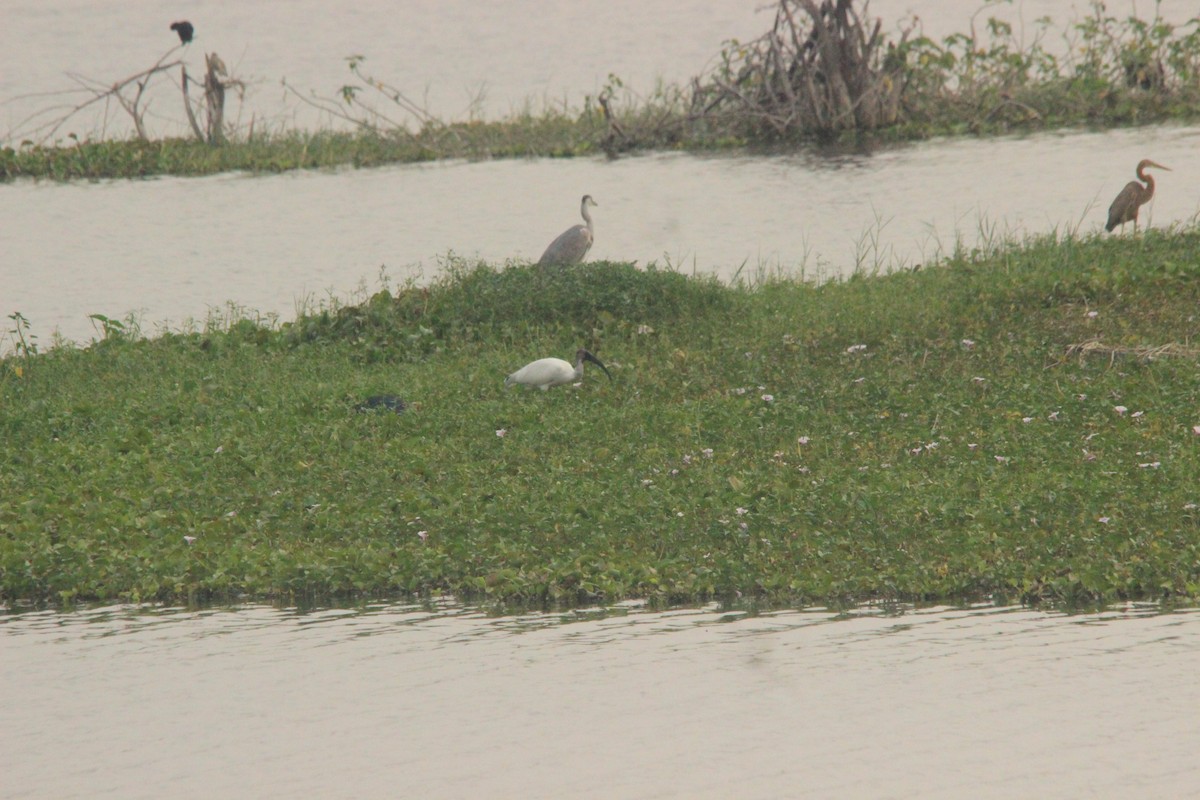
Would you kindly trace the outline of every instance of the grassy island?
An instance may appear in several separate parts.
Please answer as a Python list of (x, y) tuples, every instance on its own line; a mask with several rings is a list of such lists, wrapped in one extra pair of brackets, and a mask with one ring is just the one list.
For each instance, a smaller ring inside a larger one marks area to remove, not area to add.
[[(19, 339), (0, 369), (0, 602), (98, 601), (317, 600), (445, 593), (499, 603), (578, 603), (642, 597), (665, 603), (739, 597), (791, 603), (992, 598), (1068, 602), (1200, 597), (1200, 349), (1200, 232), (1191, 229), (1118, 237), (1050, 237), (960, 254), (921, 269), (821, 284), (779, 280), (737, 286), (614, 262), (546, 273), (525, 265), (461, 264), (428, 287), (403, 287), (278, 325), (243, 319), (204, 330), (142, 338), (115, 324), (90, 347), (38, 350)], [(579, 386), (504, 390), (504, 376), (535, 357), (568, 357), (584, 345), (606, 362), (614, 380), (593, 369)], [(399, 394), (408, 409), (359, 411), (364, 397)]]

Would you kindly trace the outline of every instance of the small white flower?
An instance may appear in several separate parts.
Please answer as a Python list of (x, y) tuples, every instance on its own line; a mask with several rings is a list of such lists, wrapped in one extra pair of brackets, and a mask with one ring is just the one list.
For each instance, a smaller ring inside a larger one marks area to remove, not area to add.
[(706, 448), (701, 451), (705, 458), (712, 458), (714, 452), (712, 448)]
[(978, 376), (972, 378), (973, 382), (978, 383), (976, 384), (981, 384), (986, 382), (986, 378)]
[(1076, 399), (1080, 401), (1084, 401), (1088, 398), (1086, 394), (1076, 394)]
[(939, 442), (935, 441), (923, 445), (926, 450), (931, 450), (935, 449), (939, 446)]
[(1083, 456), (1085, 461), (1092, 461), (1096, 460), (1097, 456), (1093, 453), (1089, 451), (1086, 448), (1082, 450)]
[(738, 507), (734, 510), (738, 516), (743, 516), (748, 513), (748, 509), (742, 507)]
[(1131, 414), (1131, 418), (1139, 418), (1145, 415), (1143, 411), (1136, 411)]
[(865, 382), (865, 377), (859, 377), (851, 381), (855, 384), (861, 384)]
[(680, 511), (681, 512), (677, 512), (676, 516), (680, 518), (684, 517), (684, 512)]
[(1058, 410), (1052, 412), (1048, 415), (1048, 419), (1052, 421), (1057, 421), (1060, 413)]
[(650, 334), (654, 333), (654, 330), (651, 326), (642, 324), (638, 326), (637, 330), (637, 334), (642, 335)]
[(415, 534), (419, 537), (423, 543), (428, 539), (428, 534), (427, 530), (420, 530)]
[(1200, 425), (1196, 425), (1192, 427), (1192, 431), (1194, 435), (1200, 435)]
[(740, 523), (739, 524), (739, 529), (744, 532), (748, 531), (748, 523), (744, 522)]
[(998, 463), (1005, 464), (1009, 463), (1010, 459), (1011, 458), (1004, 456), (997, 455), (993, 457)]
[(670, 470), (668, 474), (672, 476), (676, 476), (679, 474), (679, 470), (674, 468)]
[(686, 465), (690, 464), (692, 460), (692, 456), (689, 454), (685, 454), (681, 459), (683, 464)]
[(774, 401), (773, 395), (769, 394), (763, 394), (761, 398), (765, 403), (770, 403)]
[(961, 341), (961, 345), (966, 349), (973, 349), (976, 344), (974, 340), (964, 338)]
[(1161, 462), (1157, 461), (1152, 462), (1138, 464), (1138, 467), (1144, 469), (1148, 468), (1155, 469), (1159, 468), (1161, 466)]
[(642, 479), (641, 483), (643, 487), (648, 487), (652, 485), (653, 485), (653, 481), (650, 479)]
[(197, 537), (188, 535), (184, 535), (183, 538), (186, 544), (190, 546), (197, 540)]
[(214, 455), (219, 454), (223, 452), (223, 445), (221, 445), (216, 448), (213, 452)]
[(1087, 312), (1087, 317), (1095, 319), (1094, 318), (1098, 317), (1098, 311), (1093, 310)]
[(1124, 415), (1128, 411), (1127, 407), (1121, 405), (1117, 405), (1112, 409), (1119, 415)]
[(1102, 516), (1097, 519), (1098, 522), (1102, 524), (1108, 524), (1110, 521), (1110, 517), (1106, 516)]
[(968, 443), (967, 447), (970, 451), (974, 451), (978, 449), (979, 445), (976, 443)]
[(504, 438), (507, 433), (506, 429), (501, 428), (495, 431), (496, 436), (500, 438)]
[(1183, 510), (1194, 510), (1198, 508), (1197, 504), (1193, 502), (1189, 502), (1183, 505)]
[(740, 387), (734, 390), (736, 395), (742, 395), (746, 394), (747, 390), (745, 387)]
[(808, 474), (812, 470), (806, 466), (800, 466), (797, 471), (803, 474)]
[(867, 349), (867, 345), (863, 344), (856, 344), (847, 348), (846, 353), (852, 354), (865, 351)]
[(226, 519), (231, 519), (236, 517), (238, 512), (234, 511), (229, 511), (224, 515)]
[[(810, 441), (810, 437), (806, 435), (798, 437), (797, 442), (801, 445), (807, 445)], [(1197, 433), (1200, 434), (1200, 430), (1197, 430)], [(1200, 426), (1197, 426), (1197, 429), (1200, 429)]]
[(918, 446), (908, 451), (913, 455), (919, 455), (923, 450), (923, 446)]

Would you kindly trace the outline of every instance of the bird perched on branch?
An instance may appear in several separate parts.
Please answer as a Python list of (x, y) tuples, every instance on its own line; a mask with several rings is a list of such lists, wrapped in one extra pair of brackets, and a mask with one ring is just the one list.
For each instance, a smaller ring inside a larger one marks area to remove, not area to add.
[(588, 208), (599, 206), (590, 195), (583, 195), (581, 202), (581, 214), (587, 225), (576, 225), (563, 232), (548, 246), (538, 262), (538, 266), (567, 265), (580, 263), (583, 259), (593, 243), (593, 222)]
[(1135, 181), (1129, 182), (1118, 195), (1110, 207), (1105, 231), (1110, 232), (1119, 225), (1123, 227), (1126, 222), (1132, 221), (1136, 232), (1139, 209), (1153, 197), (1155, 189), (1155, 180), (1144, 171), (1148, 168), (1155, 168), (1170, 171), (1170, 169), (1148, 159), (1144, 159), (1137, 164), (1136, 175), (1139, 180), (1145, 182), (1145, 186)]
[(580, 347), (577, 351), (574, 365), (560, 358), (545, 358), (533, 361), (506, 377), (505, 382), (506, 387), (516, 384), (535, 386), (546, 392), (550, 387), (580, 381), (583, 375), (583, 365), (585, 361), (593, 363), (600, 367), (612, 381), (611, 375), (604, 364), (586, 349)]
[(194, 34), (194, 27), (189, 21), (175, 21), (168, 27), (177, 33), (182, 44), (187, 44), (192, 41)]

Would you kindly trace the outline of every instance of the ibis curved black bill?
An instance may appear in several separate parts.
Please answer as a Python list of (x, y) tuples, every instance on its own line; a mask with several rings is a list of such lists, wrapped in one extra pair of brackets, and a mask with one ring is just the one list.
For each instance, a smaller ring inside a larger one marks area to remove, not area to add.
[(590, 362), (596, 365), (605, 372), (606, 376), (612, 381), (611, 375), (604, 364), (597, 358), (587, 350), (581, 349), (579, 353), (583, 360)]

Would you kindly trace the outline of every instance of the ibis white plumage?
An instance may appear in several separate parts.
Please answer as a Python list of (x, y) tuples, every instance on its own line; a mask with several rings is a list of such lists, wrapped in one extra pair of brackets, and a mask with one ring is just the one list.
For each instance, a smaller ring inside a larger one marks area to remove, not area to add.
[(546, 358), (535, 360), (507, 376), (505, 380), (506, 387), (518, 384), (537, 387), (544, 391), (551, 387), (575, 382), (582, 379), (584, 361), (593, 363), (600, 367), (612, 381), (611, 375), (603, 363), (586, 349), (580, 347), (577, 351), (574, 365), (562, 359), (556, 358)]

